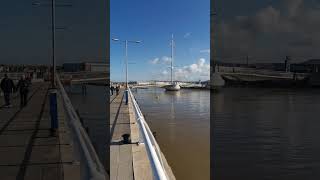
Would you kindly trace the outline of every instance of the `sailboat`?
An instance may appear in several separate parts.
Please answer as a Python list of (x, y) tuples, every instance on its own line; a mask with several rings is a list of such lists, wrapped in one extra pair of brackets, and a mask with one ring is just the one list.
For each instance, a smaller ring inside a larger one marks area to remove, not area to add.
[(171, 83), (168, 85), (164, 87), (167, 91), (179, 91), (181, 87), (180, 86), (178, 83), (173, 81), (173, 60), (174, 44), (173, 36), (172, 34), (171, 45), (171, 69), (170, 67), (171, 71)]

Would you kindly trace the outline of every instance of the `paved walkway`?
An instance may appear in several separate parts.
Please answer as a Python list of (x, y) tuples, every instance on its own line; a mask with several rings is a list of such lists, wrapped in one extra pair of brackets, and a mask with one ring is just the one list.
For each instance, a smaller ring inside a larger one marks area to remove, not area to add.
[[(19, 97), (13, 99), (13, 108), (0, 108), (0, 180), (9, 180), (13, 179), (20, 180), (38, 180), (47, 179), (45, 180), (79, 179), (79, 170), (78, 166), (73, 164), (72, 151), (72, 147), (70, 143), (69, 137), (65, 129), (63, 113), (59, 113), (59, 124), (60, 128), (56, 136), (54, 137), (50, 135), (50, 120), (48, 96), (49, 83), (36, 83), (32, 85), (27, 106), (22, 109), (19, 108)], [(61, 100), (58, 100), (58, 108), (59, 112), (62, 112)], [(0, 100), (0, 104), (3, 104), (3, 100)]]
[[(129, 99), (128, 105), (125, 104), (124, 92), (122, 90), (118, 96), (115, 95), (110, 97), (110, 130), (111, 134), (110, 157), (110, 176), (112, 180), (152, 180), (153, 176), (150, 164), (145, 147), (143, 143), (138, 145), (139, 139), (140, 137), (138, 125), (135, 116), (132, 103)], [(170, 180), (176, 180), (164, 156), (162, 156), (163, 162), (168, 176)], [(124, 134), (130, 134), (132, 144), (124, 144), (122, 136)]]
[(118, 96), (114, 95), (110, 98), (111, 103), (110, 106), (110, 132), (111, 136), (110, 151), (110, 179), (115, 180), (133, 180), (132, 155), (131, 148), (131, 144), (122, 144), (122, 134), (130, 134), (130, 129), (129, 122), (130, 124), (129, 114), (129, 110), (127, 105), (125, 105), (124, 93), (121, 91)]

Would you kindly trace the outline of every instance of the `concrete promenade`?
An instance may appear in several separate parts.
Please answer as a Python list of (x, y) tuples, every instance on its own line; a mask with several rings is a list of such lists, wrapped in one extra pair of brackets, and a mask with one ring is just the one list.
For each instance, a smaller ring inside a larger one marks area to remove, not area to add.
[(40, 83), (33, 83), (29, 94), (27, 107), (20, 109), (20, 99), (18, 95), (12, 99), (13, 108), (3, 108), (2, 105), (4, 104), (3, 97), (1, 97), (0, 104), (0, 174), (1, 180), (24, 180), (44, 180), (80, 179), (80, 172), (79, 165), (73, 163), (72, 148), (68, 133), (65, 128), (64, 115), (60, 98), (58, 95), (59, 129), (55, 136), (51, 136), (50, 131), (50, 120), (49, 105), (48, 90), (49, 84), (44, 82)]
[[(110, 131), (111, 135), (110, 154), (110, 178), (113, 180), (152, 180), (153, 178), (152, 170), (150, 164), (147, 153), (145, 148), (145, 144), (138, 144), (140, 137), (138, 124), (134, 113), (134, 109), (131, 100), (126, 106), (125, 102), (124, 91), (122, 90), (118, 96), (114, 95), (110, 97)], [(163, 161), (167, 175), (170, 180), (175, 180), (174, 175), (163, 154), (162, 157)], [(123, 134), (130, 134), (131, 143), (127, 144), (123, 143)]]

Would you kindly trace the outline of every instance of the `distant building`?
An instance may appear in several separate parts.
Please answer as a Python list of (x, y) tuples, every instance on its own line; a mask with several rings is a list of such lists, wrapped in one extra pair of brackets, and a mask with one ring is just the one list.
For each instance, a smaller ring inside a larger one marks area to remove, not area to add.
[(78, 72), (83, 71), (85, 70), (84, 65), (83, 63), (64, 63), (62, 66), (64, 72)]
[(148, 85), (152, 83), (150, 82), (145, 82), (141, 81), (136, 83), (139, 85)]
[(79, 62), (81, 63), (75, 62), (77, 63), (65, 63), (61, 66), (63, 66), (63, 71), (66, 72), (79, 72), (83, 71), (88, 72), (108, 72), (109, 65), (105, 63), (91, 62)]
[(104, 63), (96, 63), (86, 62), (84, 63), (85, 71), (90, 72), (107, 72), (109, 67), (108, 64)]
[(311, 59), (304, 62), (300, 63), (291, 64), (290, 70), (292, 71), (290, 72), (305, 73), (320, 72), (320, 59)]
[(133, 85), (135, 85), (139, 83), (136, 81), (129, 81), (128, 84)]
[(312, 72), (320, 72), (320, 59), (311, 59), (302, 63), (303, 64), (310, 68)]

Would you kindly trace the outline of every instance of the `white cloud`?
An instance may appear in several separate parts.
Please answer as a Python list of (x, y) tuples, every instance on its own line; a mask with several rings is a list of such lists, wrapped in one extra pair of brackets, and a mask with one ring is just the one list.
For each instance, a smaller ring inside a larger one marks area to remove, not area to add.
[(163, 56), (161, 59), (162, 63), (165, 64), (169, 65), (171, 62), (171, 57)]
[(203, 58), (200, 58), (197, 62), (180, 68), (175, 69), (174, 74), (176, 79), (179, 80), (207, 80), (209, 79), (210, 71), (210, 64), (208, 63), (205, 62), (207, 61)]
[(168, 73), (167, 69), (166, 71), (165, 69), (163, 72), (162, 70), (162, 75), (167, 75)]
[[(209, 80), (210, 70), (210, 64), (206, 63), (206, 61), (204, 58), (200, 58), (195, 63), (181, 67), (176, 67), (173, 69), (174, 79), (177, 80), (197, 81), (200, 80)], [(161, 80), (168, 80), (170, 77), (170, 68), (166, 68), (168, 69), (161, 71), (159, 78)]]
[(151, 64), (158, 64), (160, 59), (158, 58), (154, 58), (153, 60), (149, 61)]
[(159, 64), (170, 65), (171, 61), (171, 57), (165, 56), (160, 57), (162, 58), (157, 57), (149, 61), (149, 63), (154, 65)]
[(210, 49), (203, 49), (199, 51), (201, 52), (199, 53), (210, 53)]
[(188, 32), (184, 34), (184, 38), (189, 38), (191, 36), (191, 32)]
[[(215, 44), (217, 57), (225, 57), (220, 59), (221, 60), (227, 62), (227, 59), (233, 59), (233, 61), (243, 61), (248, 53), (253, 59), (253, 61), (274, 61), (283, 58), (287, 55), (292, 56), (293, 60), (304, 60), (308, 58), (320, 58), (320, 51), (317, 50), (320, 45), (320, 3), (315, 1), (291, 0), (281, 0), (282, 5), (279, 7), (269, 5), (258, 10), (254, 15), (246, 16), (236, 16), (233, 20), (223, 21), (217, 25), (216, 38)], [(234, 57), (240, 57), (235, 59)]]
[(299, 11), (299, 9), (300, 11), (303, 5), (303, 0), (285, 0), (285, 2), (288, 6), (288, 15), (289, 17), (293, 17), (297, 15), (298, 15)]

